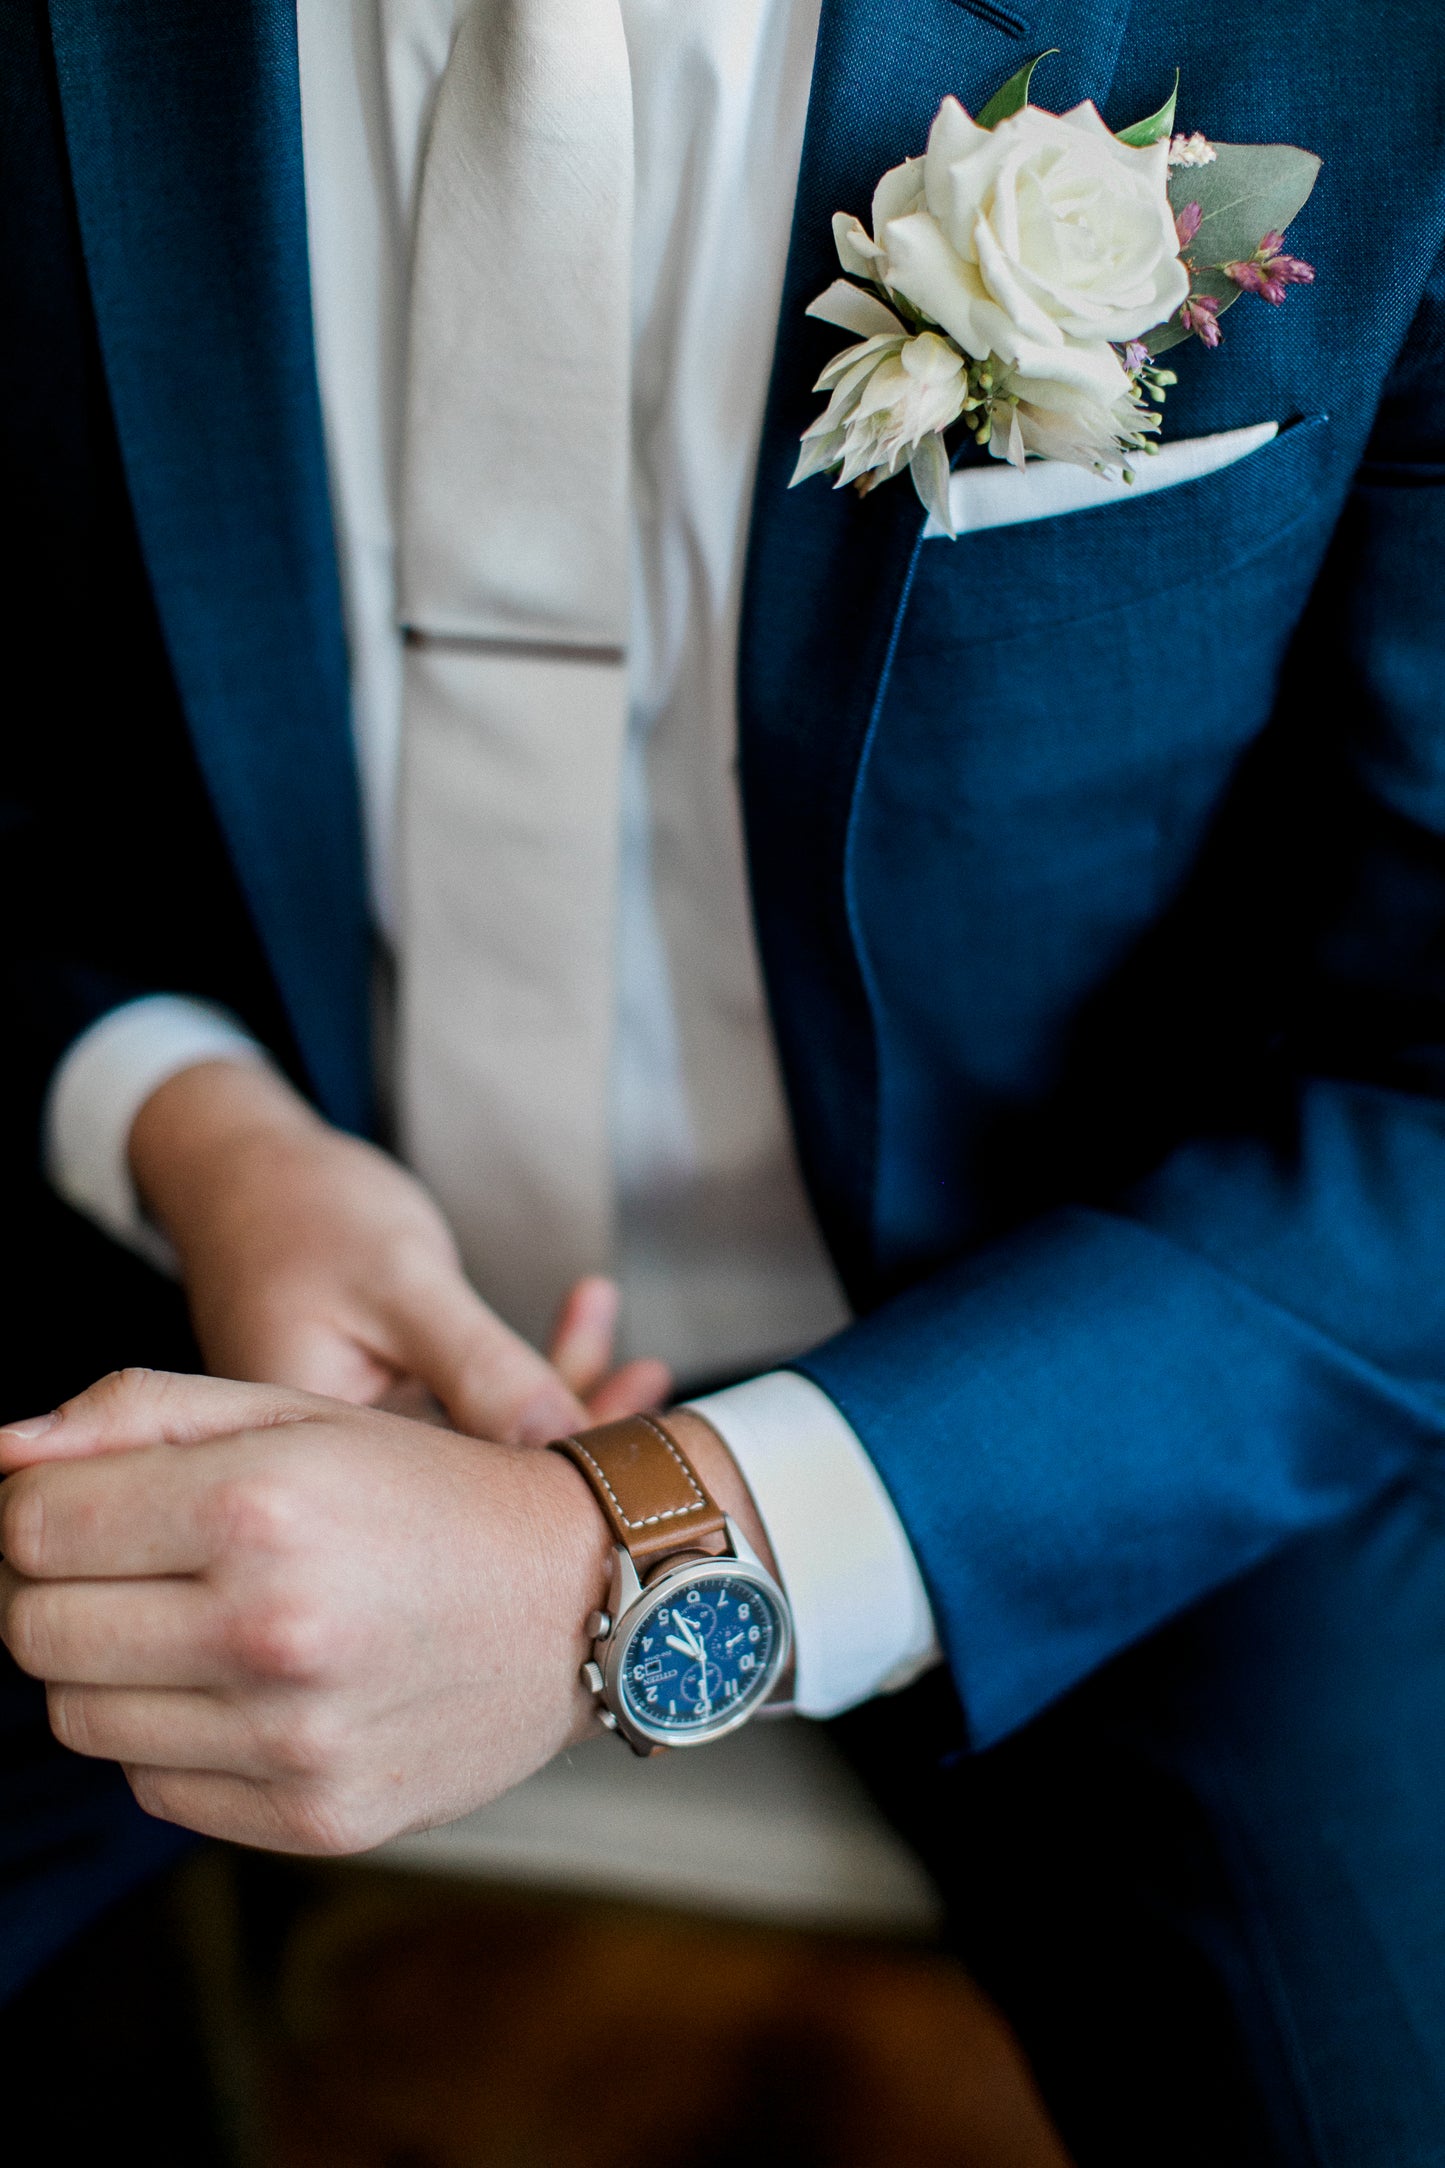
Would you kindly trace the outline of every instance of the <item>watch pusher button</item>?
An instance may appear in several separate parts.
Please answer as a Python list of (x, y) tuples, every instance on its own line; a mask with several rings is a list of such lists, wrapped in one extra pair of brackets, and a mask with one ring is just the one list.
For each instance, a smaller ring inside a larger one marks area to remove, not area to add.
[(599, 1724), (609, 1732), (615, 1732), (618, 1728), (618, 1718), (609, 1708), (603, 1707), (597, 1711), (597, 1717)]
[(602, 1694), (604, 1687), (604, 1678), (599, 1666), (590, 1658), (582, 1666), (580, 1672), (581, 1682), (594, 1695)]
[(610, 1634), (614, 1623), (610, 1613), (604, 1609), (593, 1610), (587, 1619), (585, 1629), (587, 1637), (594, 1641), (606, 1639)]

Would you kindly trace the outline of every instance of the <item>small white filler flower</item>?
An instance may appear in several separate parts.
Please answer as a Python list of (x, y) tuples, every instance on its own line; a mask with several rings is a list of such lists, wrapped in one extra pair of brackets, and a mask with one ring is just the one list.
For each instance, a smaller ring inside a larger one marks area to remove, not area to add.
[(969, 389), (965, 361), (950, 342), (930, 331), (911, 334), (888, 306), (842, 280), (811, 306), (809, 313), (865, 335), (860, 343), (841, 351), (824, 371), (814, 389), (832, 394), (827, 409), (804, 434), (794, 484), (820, 471), (837, 470), (837, 487), (856, 482), (864, 493), (909, 466), (921, 499), (951, 533), (947, 486), (948, 466), (941, 435), (962, 413)]

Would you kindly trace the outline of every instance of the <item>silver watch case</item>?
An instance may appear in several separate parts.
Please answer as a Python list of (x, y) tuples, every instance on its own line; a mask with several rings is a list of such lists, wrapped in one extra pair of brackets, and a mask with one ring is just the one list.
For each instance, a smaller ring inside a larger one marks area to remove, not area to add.
[[(601, 1621), (603, 1628), (593, 1642), (593, 1661), (584, 1667), (583, 1677), (600, 1700), (599, 1719), (606, 1728), (614, 1731), (640, 1756), (648, 1756), (657, 1749), (707, 1744), (764, 1713), (791, 1656), (792, 1626), (790, 1609), (783, 1590), (746, 1541), (730, 1518), (724, 1522), (730, 1551), (720, 1554), (690, 1553), (655, 1569), (643, 1583), (629, 1554), (620, 1545), (614, 1549), (608, 1608)], [(775, 1607), (781, 1626), (763, 1690), (740, 1711), (725, 1713), (685, 1734), (645, 1726), (627, 1710), (622, 1691), (622, 1674), (630, 1641), (643, 1615), (673, 1587), (681, 1588), (703, 1573), (723, 1567), (735, 1577), (760, 1589)]]

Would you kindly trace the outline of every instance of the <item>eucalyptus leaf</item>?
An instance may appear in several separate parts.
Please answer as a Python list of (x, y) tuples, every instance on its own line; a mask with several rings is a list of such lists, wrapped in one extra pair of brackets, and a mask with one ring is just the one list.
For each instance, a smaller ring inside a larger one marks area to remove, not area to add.
[[(1322, 164), (1318, 156), (1290, 145), (1216, 145), (1216, 161), (1201, 167), (1177, 167), (1170, 173), (1169, 196), (1176, 215), (1191, 202), (1199, 202), (1203, 214), (1197, 233), (1188, 246), (1189, 259), (1199, 267), (1249, 259), (1269, 231), (1284, 232), (1309, 198)], [(1239, 291), (1231, 287), (1230, 299)]]
[(1143, 343), (1151, 357), (1155, 358), (1193, 336), (1180, 322), (1176, 316), (1145, 335)]
[(1043, 59), (1057, 53), (1059, 48), (1051, 48), (1037, 55), (1010, 77), (984, 106), (976, 117), (976, 125), (991, 130), (997, 123), (1022, 109), (1028, 102), (1030, 80), (1035, 69)]
[(1221, 270), (1212, 266), (1202, 266), (1195, 271), (1191, 291), (1211, 297), (1218, 303), (1217, 315), (1221, 315), (1243, 296), (1244, 290)]
[(1130, 147), (1147, 148), (1172, 133), (1181, 71), (1176, 68), (1174, 85), (1167, 100), (1153, 115), (1117, 133), (1117, 140)]

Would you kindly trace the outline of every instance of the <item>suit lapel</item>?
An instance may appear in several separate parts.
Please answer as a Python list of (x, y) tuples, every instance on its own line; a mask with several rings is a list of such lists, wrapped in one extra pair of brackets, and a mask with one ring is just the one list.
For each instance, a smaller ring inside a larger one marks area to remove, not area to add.
[(788, 491), (799, 435), (820, 407), (810, 388), (841, 335), (804, 317), (805, 304), (838, 274), (829, 221), (839, 208), (865, 216), (881, 172), (922, 149), (939, 102), (951, 90), (974, 111), (1028, 56), (1055, 44), (1062, 49), (1039, 88), (1052, 108), (1090, 97), (1103, 107), (1122, 43), (1128, 0), (1022, 0), (1028, 21), (1005, 8), (956, 0), (824, 0), (775, 361), (759, 465), (744, 602), (739, 671), (742, 782), (755, 909), (774, 1022), (806, 1176), (837, 1263), (855, 1301), (866, 1303), (874, 1281), (873, 1200), (879, 1106), (876, 1028), (849, 884), (850, 821), (907, 603), (924, 518), (906, 477), (860, 500), (817, 479)]
[(294, 15), (286, 0), (236, 0), (214, 9), (186, 0), (52, 0), (52, 30), (81, 231), (109, 388), (144, 557), (199, 760), (316, 1092), (334, 1119), (362, 1126), (369, 1102), (367, 914), (343, 641), (312, 346)]

